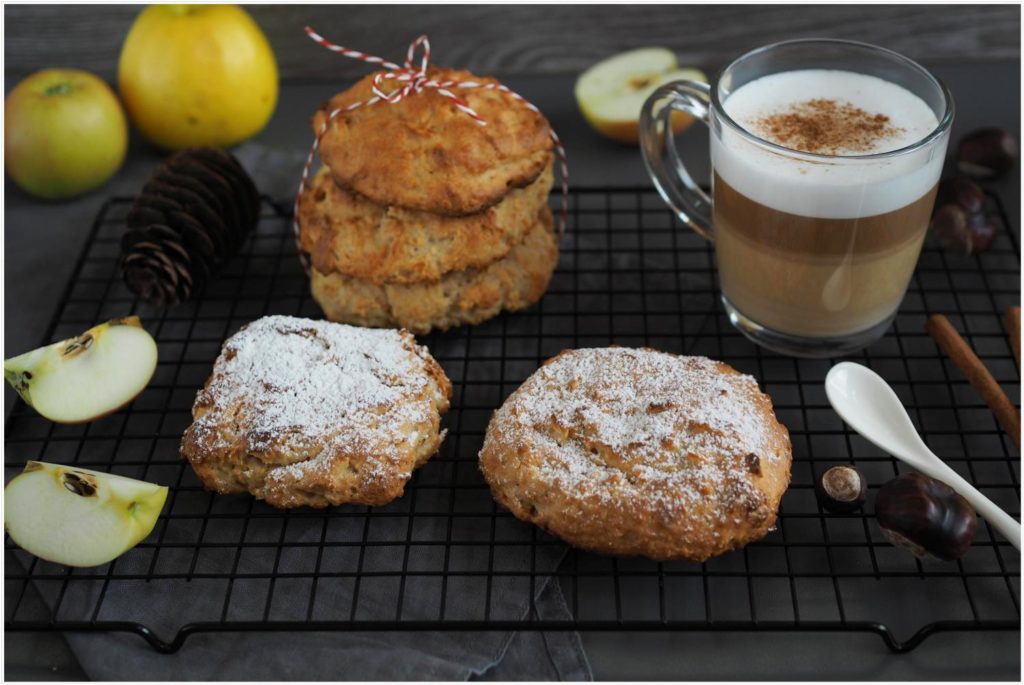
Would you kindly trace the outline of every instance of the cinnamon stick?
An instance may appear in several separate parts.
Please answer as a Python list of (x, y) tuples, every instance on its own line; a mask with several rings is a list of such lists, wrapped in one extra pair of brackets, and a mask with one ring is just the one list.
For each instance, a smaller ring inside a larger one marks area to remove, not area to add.
[(1020, 446), (1020, 416), (1015, 406), (982, 362), (944, 315), (933, 315), (928, 318), (926, 329), (936, 342), (949, 358), (962, 372), (991, 410), (1000, 426), (1014, 441), (1019, 450)]
[(1021, 351), (1020, 347), (1021, 337), (1021, 330), (1020, 307), (1009, 307), (1004, 313), (1004, 321), (1010, 340), (1016, 363), (1020, 368), (1021, 360)]

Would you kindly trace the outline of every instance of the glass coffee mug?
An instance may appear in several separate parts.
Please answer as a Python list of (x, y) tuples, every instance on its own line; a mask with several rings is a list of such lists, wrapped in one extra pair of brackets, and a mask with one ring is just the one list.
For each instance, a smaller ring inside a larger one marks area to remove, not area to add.
[[(724, 68), (714, 85), (682, 80), (661, 87), (644, 103), (639, 136), (645, 162), (659, 193), (684, 223), (714, 242), (724, 306), (734, 326), (759, 345), (793, 356), (825, 357), (846, 355), (881, 338), (894, 318), (913, 273), (928, 226), (954, 115), (953, 101), (947, 89), (920, 65), (894, 52), (866, 44), (838, 40), (812, 39), (776, 43), (747, 53)], [(678, 155), (669, 121), (675, 110), (691, 114), (709, 127), (712, 180), (711, 197), (695, 183)], [(812, 148), (815, 135), (821, 145), (838, 144), (831, 149)], [(879, 142), (893, 149), (872, 153)], [(859, 146), (868, 153), (845, 154)], [(802, 144), (785, 147), (794, 138)]]

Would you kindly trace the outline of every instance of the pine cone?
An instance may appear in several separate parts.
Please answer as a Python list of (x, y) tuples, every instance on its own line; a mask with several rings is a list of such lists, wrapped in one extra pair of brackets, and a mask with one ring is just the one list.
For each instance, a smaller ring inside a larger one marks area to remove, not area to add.
[(239, 250), (258, 220), (260, 200), (256, 187), (244, 169), (231, 154), (216, 148), (193, 148), (176, 153), (158, 167), (137, 198), (127, 216), (127, 230), (122, 237), (121, 265), (123, 277), (130, 290), (144, 299), (163, 305), (181, 302), (201, 293), (209, 279)]

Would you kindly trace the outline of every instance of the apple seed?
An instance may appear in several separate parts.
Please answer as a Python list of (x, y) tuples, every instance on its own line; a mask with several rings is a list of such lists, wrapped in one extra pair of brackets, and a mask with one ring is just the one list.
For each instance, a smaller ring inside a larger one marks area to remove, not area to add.
[(87, 333), (76, 338), (63, 350), (62, 355), (68, 358), (75, 356), (82, 353), (90, 348), (94, 339), (91, 333)]
[(64, 487), (71, 492), (80, 496), (87, 497), (95, 495), (97, 489), (95, 485), (89, 481), (73, 473), (68, 472), (64, 474)]

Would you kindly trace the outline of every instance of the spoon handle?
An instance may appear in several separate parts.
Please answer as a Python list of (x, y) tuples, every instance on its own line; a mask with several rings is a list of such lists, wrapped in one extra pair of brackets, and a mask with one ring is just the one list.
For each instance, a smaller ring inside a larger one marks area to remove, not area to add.
[(980, 516), (986, 520), (1017, 549), (1021, 550), (1021, 524), (1008, 514), (942, 461), (928, 450), (929, 459), (915, 459), (911, 462), (920, 470), (930, 476), (947, 484), (968, 501)]

